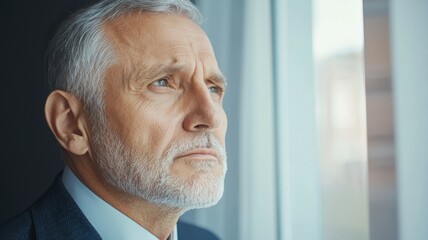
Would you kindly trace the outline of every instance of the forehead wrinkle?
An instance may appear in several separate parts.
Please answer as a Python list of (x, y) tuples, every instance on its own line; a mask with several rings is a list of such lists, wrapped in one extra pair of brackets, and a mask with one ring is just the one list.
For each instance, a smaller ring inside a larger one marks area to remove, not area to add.
[(183, 71), (186, 67), (186, 65), (180, 64), (157, 64), (159, 65), (154, 65), (143, 70), (142, 71), (142, 77), (146, 77), (145, 78), (149, 77), (154, 77), (167, 74), (172, 74)]
[[(215, 57), (213, 54), (203, 52), (199, 54), (202, 63), (204, 74), (207, 73), (205, 78), (213, 82), (224, 86), (225, 87), (227, 86), (227, 82), (226, 78), (218, 67)], [(206, 69), (207, 66), (211, 66), (212, 64), (213, 63), (215, 66), (215, 68), (210, 70)], [(211, 61), (215, 60), (212, 62)]]
[(170, 75), (182, 72), (188, 67), (188, 64), (182, 64), (176, 59), (172, 58), (167, 62), (161, 62), (157, 64), (147, 65), (142, 64), (144, 63), (138, 64), (132, 64), (128, 71), (128, 76), (130, 76), (127, 81), (128, 87), (134, 88), (134, 85), (138, 90), (140, 85), (143, 85), (149, 81), (157, 80), (155, 78), (165, 77), (165, 75)]
[[(136, 27), (132, 25), (136, 20), (135, 14), (129, 15), (120, 17), (120, 18), (108, 21), (103, 25), (106, 33), (114, 44), (123, 51), (131, 51), (134, 53), (139, 54), (143, 53), (148, 56), (156, 53), (157, 55), (168, 54), (171, 50), (177, 53), (186, 53), (193, 52), (193, 46), (190, 46), (190, 51), (188, 46), (185, 45), (186, 39), (190, 39), (193, 41), (203, 42), (203, 40), (191, 33), (187, 34), (179, 29), (172, 29), (167, 27), (170, 26), (163, 22), (156, 22), (156, 24), (149, 24), (150, 20), (146, 20)], [(151, 13), (145, 13), (140, 16), (151, 15)], [(124, 17), (128, 17), (129, 19), (124, 20)], [(162, 42), (158, 40), (162, 38)], [(152, 47), (156, 45), (156, 49)], [(176, 37), (178, 34), (179, 38)]]

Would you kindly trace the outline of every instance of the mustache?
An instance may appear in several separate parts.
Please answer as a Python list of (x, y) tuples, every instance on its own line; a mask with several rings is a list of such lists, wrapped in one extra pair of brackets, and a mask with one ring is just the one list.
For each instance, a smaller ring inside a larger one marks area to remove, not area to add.
[(201, 133), (195, 136), (182, 139), (176, 142), (169, 146), (166, 152), (166, 158), (171, 160), (180, 155), (192, 150), (200, 148), (209, 148), (217, 152), (221, 159), (218, 160), (224, 161), (226, 158), (226, 152), (219, 142), (212, 133)]

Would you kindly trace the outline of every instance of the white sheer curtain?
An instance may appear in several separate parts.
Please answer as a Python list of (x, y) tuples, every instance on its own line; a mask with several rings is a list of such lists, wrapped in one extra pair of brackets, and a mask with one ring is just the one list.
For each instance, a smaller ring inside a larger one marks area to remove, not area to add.
[(428, 49), (427, 45), (428, 39), (428, 1), (420, 0), (392, 0), (390, 9), (391, 23), (391, 30), (394, 98), (395, 110), (395, 129), (397, 137), (396, 144), (398, 184), (399, 216), (399, 235), (401, 240), (419, 240), (428, 239), (428, 230), (427, 226), (428, 220), (428, 106), (428, 79)]
[(309, 239), (313, 240), (322, 239), (322, 221), (320, 156), (318, 146), (318, 137), (316, 103), (316, 85), (314, 73), (313, 40), (313, 0), (290, 0), (288, 1), (275, 1), (274, 12), (275, 46), (276, 92), (278, 131), (278, 151), (279, 183), (280, 217), (279, 226), (281, 230), (279, 239)]

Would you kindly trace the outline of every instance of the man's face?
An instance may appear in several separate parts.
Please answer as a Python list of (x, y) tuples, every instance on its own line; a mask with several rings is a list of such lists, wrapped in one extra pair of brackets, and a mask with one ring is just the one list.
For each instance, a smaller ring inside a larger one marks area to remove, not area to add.
[(184, 208), (204, 207), (216, 203), (222, 195), (224, 176), (226, 169), (226, 158), (224, 150), (227, 121), (222, 102), (225, 85), (208, 38), (200, 28), (185, 16), (145, 13), (128, 15), (107, 23), (105, 27), (106, 36), (114, 48), (118, 62), (107, 71), (104, 83), (105, 124), (94, 123), (94, 156), (106, 181), (120, 189), (155, 203)]

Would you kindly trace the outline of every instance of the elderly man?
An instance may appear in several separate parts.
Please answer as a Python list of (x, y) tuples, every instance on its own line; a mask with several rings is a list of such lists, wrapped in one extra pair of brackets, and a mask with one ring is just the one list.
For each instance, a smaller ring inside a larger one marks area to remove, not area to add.
[(227, 168), (224, 144), (227, 122), (222, 103), (226, 83), (219, 69), (210, 43), (205, 33), (198, 25), (200, 16), (198, 11), (188, 0), (108, 0), (99, 3), (74, 15), (62, 25), (51, 43), (48, 53), (48, 77), (52, 90), (46, 101), (45, 114), (49, 126), (62, 148), (66, 167), (49, 190), (29, 209), (0, 228), (0, 239), (217, 239), (212, 233), (188, 224), (177, 222), (181, 214), (190, 209), (206, 207), (216, 204), (222, 196), (225, 173)]

